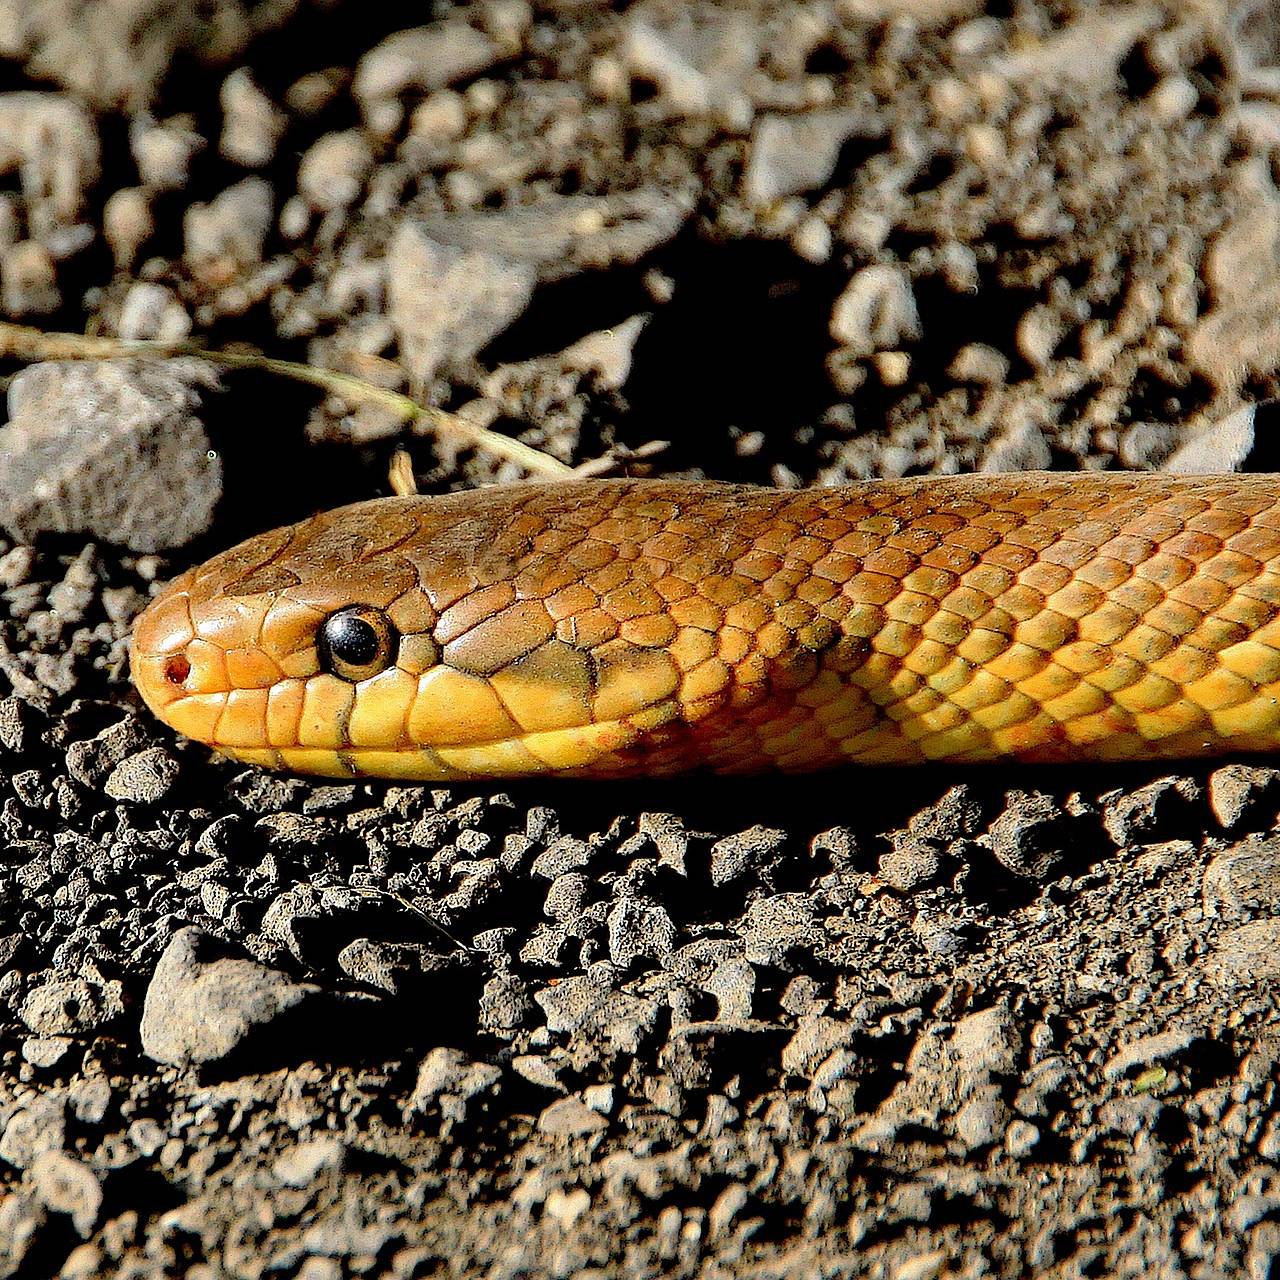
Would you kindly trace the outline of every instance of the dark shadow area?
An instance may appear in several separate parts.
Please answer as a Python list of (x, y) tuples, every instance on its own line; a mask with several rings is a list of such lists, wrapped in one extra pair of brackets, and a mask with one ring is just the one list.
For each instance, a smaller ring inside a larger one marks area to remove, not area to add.
[(793, 430), (811, 425), (834, 398), (822, 362), (833, 344), (828, 331), (831, 306), (848, 279), (837, 262), (818, 267), (803, 263), (787, 244), (762, 241), (714, 244), (688, 232), (663, 253), (661, 267), (674, 281), (674, 294), (636, 343), (633, 370), (626, 389), (630, 410), (621, 426), (626, 443), (637, 446), (657, 437), (673, 441), (663, 463), (666, 470), (695, 466), (720, 479), (745, 479), (758, 470), (758, 463), (747, 469), (732, 448), (728, 429), (768, 432), (771, 458), (785, 460)]

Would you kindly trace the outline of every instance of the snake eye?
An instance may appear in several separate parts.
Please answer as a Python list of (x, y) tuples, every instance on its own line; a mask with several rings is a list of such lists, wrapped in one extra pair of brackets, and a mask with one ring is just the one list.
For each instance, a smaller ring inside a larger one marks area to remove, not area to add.
[(386, 615), (379, 610), (368, 606), (352, 606), (330, 615), (321, 626), (318, 637), (318, 647), (321, 664), (325, 670), (348, 681), (357, 682), (378, 674), (393, 663), (395, 655), (396, 631)]

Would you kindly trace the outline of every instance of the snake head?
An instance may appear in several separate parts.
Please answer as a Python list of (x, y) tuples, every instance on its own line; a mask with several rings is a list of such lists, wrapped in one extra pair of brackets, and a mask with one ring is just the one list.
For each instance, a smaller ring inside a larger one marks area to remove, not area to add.
[(176, 579), (139, 616), (133, 633), (132, 676), (147, 706), (171, 728), (245, 762), (337, 777), (371, 775), (427, 781), (581, 769), (630, 746), (642, 732), (673, 718), (678, 670), (660, 644), (674, 628), (660, 615), (645, 626), (628, 616), (648, 609), (659, 615), (661, 601), (651, 590), (637, 603), (638, 588), (612, 587), (621, 622), (606, 615), (561, 553), (565, 535), (556, 533), (553, 550), (539, 551), (533, 517), (520, 513), (530, 489), (433, 498), (384, 499), (344, 508), (250, 539)]

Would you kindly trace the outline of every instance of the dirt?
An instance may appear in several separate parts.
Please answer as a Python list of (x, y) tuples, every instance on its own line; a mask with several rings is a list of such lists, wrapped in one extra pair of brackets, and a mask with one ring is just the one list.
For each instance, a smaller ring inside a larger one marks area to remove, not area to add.
[[(519, 478), (513, 465), (275, 377), (183, 362), (43, 365), (15, 383), (0, 450), (0, 823), (0, 1276), (470, 1276), (1265, 1277), (1280, 1273), (1280, 770), (1260, 761), (1149, 768), (923, 770), (740, 781), (438, 788), (316, 783), (243, 770), (160, 728), (127, 683), (127, 628), (158, 583), (236, 538), (335, 502), (385, 492), (392, 450), (407, 442), (426, 490)], [(1162, 467), (1190, 445), (1265, 468), (1274, 413), (1247, 407), (1280, 391), (1280, 24), (1271, 5), (842, 0), (829, 5), (491, 0), (420, 13), (339, 1), (204, 5), (0, 3), (0, 302), (5, 318), (52, 330), (254, 347), (427, 397), (576, 466), (790, 485), (962, 469)]]

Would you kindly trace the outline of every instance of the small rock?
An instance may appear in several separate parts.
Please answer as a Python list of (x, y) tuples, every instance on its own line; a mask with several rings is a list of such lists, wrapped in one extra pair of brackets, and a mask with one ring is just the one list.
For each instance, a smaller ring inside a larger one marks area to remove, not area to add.
[(138, 282), (131, 285), (122, 303), (117, 327), (121, 338), (127, 340), (140, 340), (177, 341), (186, 337), (192, 329), (191, 318), (182, 304), (169, 288), (157, 283)]
[(28, 367), (15, 376), (9, 390), (10, 423), (3, 430), (6, 464), (0, 471), (0, 524), (25, 541), (42, 532), (78, 532), (149, 553), (183, 545), (207, 529), (223, 483), (219, 457), (210, 457), (209, 442), (198, 416), (201, 389), (217, 388), (216, 375), (198, 361), (111, 361), (95, 362), (49, 362)]
[(1165, 777), (1130, 792), (1121, 794), (1104, 807), (1103, 824), (1107, 832), (1118, 847), (1155, 841), (1167, 832), (1181, 830), (1181, 825), (1194, 816), (1194, 809), (1203, 796), (1199, 784), (1189, 777)]
[(504, 1031), (515, 1030), (527, 1022), (534, 1008), (526, 983), (519, 977), (509, 974), (496, 974), (486, 982), (480, 997), (478, 1013), (480, 1026), (491, 1031)]
[(710, 871), (712, 883), (717, 886), (733, 883), (749, 873), (759, 874), (782, 850), (787, 840), (787, 833), (783, 830), (756, 825), (748, 829), (720, 840), (712, 845)]
[(276, 1159), (272, 1166), (273, 1175), (286, 1186), (297, 1188), (307, 1188), (322, 1172), (342, 1170), (347, 1149), (338, 1138), (324, 1137), (298, 1143)]
[(327, 134), (316, 141), (303, 156), (299, 165), (298, 182), (299, 190), (315, 210), (327, 211), (345, 208), (358, 200), (375, 158), (363, 130), (352, 129), (346, 131)]
[(543, 1110), (538, 1119), (537, 1126), (540, 1132), (556, 1137), (579, 1137), (605, 1129), (608, 1125), (607, 1119), (575, 1095), (556, 1100)]
[(134, 118), (129, 131), (130, 145), (140, 178), (145, 186), (157, 190), (176, 190), (187, 186), (190, 162), (206, 145), (206, 139), (195, 131), (185, 118), (177, 118), (161, 123), (144, 114)]
[(47, 315), (57, 310), (62, 304), (54, 261), (45, 247), (34, 240), (25, 240), (6, 248), (0, 254), (0, 297), (6, 313), (16, 318)]
[(493, 65), (501, 56), (501, 49), (490, 36), (478, 30), (462, 19), (446, 19), (427, 26), (396, 32), (364, 55), (357, 65), (352, 91), (367, 113), (376, 100), (394, 98), (411, 89), (430, 93), (457, 81), (471, 78)]
[(1280, 899), (1280, 839), (1263, 839), (1244, 842), (1218, 853), (1206, 867), (1202, 882), (1202, 893), (1206, 913), (1212, 915), (1242, 916), (1256, 910), (1274, 910)]
[(119, 270), (126, 273), (131, 270), (143, 245), (154, 233), (155, 227), (151, 207), (151, 191), (141, 187), (127, 187), (114, 192), (105, 203), (103, 211), (103, 232)]
[(943, 867), (942, 855), (933, 844), (898, 832), (892, 849), (881, 857), (878, 864), (879, 876), (887, 884), (900, 892), (909, 893), (936, 882), (939, 878)]
[(1280, 977), (1280, 918), (1269, 918), (1245, 924), (1230, 930), (1219, 937), (1213, 951), (1201, 961), (1201, 967), (1206, 977), (1218, 982), (1252, 988)]
[(22, 1041), (21, 1052), (24, 1061), (39, 1069), (46, 1070), (55, 1066), (65, 1058), (72, 1045), (70, 1038), (58, 1036), (30, 1037)]
[(405, 222), (393, 234), (387, 254), (389, 314), (398, 336), (403, 361), (414, 379), (421, 384), (429, 383), (444, 365), (470, 358), (522, 313), (532, 297), (536, 276), (532, 267), (480, 249), (463, 249), (435, 242), (415, 223)]
[(1002, 1140), (1012, 1119), (1012, 1113), (1003, 1100), (998, 1086), (987, 1086), (979, 1089), (964, 1102), (954, 1118), (954, 1127), (956, 1135), (970, 1151), (992, 1146)]
[(273, 221), (273, 194), (271, 186), (264, 178), (248, 177), (223, 191), (208, 204), (194, 203), (189, 206), (184, 217), (184, 255), (187, 262), (198, 268), (222, 263), (241, 268), (254, 266), (262, 261), (266, 239)]
[(245, 1045), (251, 1038), (321, 993), (314, 984), (296, 982), (287, 975), (250, 959), (227, 955), (219, 944), (191, 926), (175, 933), (158, 962), (146, 992), (141, 1025), (142, 1050), (155, 1061), (181, 1066), (219, 1060)]
[(1188, 1029), (1181, 1029), (1142, 1037), (1129, 1043), (1112, 1055), (1103, 1065), (1103, 1075), (1107, 1080), (1116, 1081), (1143, 1068), (1173, 1060), (1179, 1057), (1201, 1038), (1198, 1032)]
[(102, 1004), (94, 987), (82, 979), (48, 981), (30, 991), (23, 1004), (20, 1015), (26, 1026), (37, 1036), (71, 1036), (82, 1035), (97, 1028), (104, 1021)]
[(33, 1098), (9, 1117), (0, 1134), (0, 1158), (19, 1168), (28, 1168), (39, 1153), (50, 1151), (60, 1151), (64, 1146), (66, 1122), (64, 1104), (56, 1094), (45, 1094)]
[(130, 715), (91, 738), (73, 742), (68, 746), (66, 754), (67, 771), (76, 781), (93, 790), (101, 788), (113, 771), (127, 758), (146, 749), (149, 737), (140, 720), (135, 716)]
[(459, 1049), (448, 1047), (438, 1047), (427, 1054), (420, 1066), (415, 1086), (407, 1104), (410, 1111), (425, 1115), (438, 1114), (446, 1124), (464, 1124), (470, 1115), (487, 1107), (501, 1090), (502, 1072), (497, 1065), (473, 1060)]
[(792, 115), (766, 115), (756, 121), (743, 178), (743, 191), (747, 200), (756, 206), (769, 204), (784, 196), (806, 192), (822, 186), (831, 178), (843, 147), (852, 137), (873, 138), (884, 132), (881, 123), (866, 111), (831, 110)]
[(96, 1223), (101, 1208), (103, 1192), (98, 1178), (84, 1163), (61, 1151), (48, 1150), (36, 1155), (29, 1168), (31, 1184), (39, 1201), (50, 1211), (69, 1215), (76, 1230), (82, 1237), (87, 1237)]
[(1217, 768), (1209, 777), (1209, 803), (1214, 816), (1225, 830), (1231, 831), (1252, 826), (1266, 827), (1274, 815), (1280, 783), (1280, 769), (1236, 763)]
[(830, 326), (831, 336), (854, 355), (866, 356), (879, 351), (895, 350), (905, 343), (919, 339), (922, 331), (909, 277), (901, 267), (878, 263), (864, 268), (854, 275), (834, 305)]
[(155, 746), (128, 757), (109, 774), (104, 786), (105, 793), (113, 799), (136, 804), (156, 804), (168, 794), (177, 778), (180, 767), (165, 747)]
[(1005, 1150), (1015, 1159), (1025, 1159), (1040, 1141), (1041, 1134), (1038, 1126), (1023, 1119), (1014, 1119), (1009, 1125), (1005, 1133)]
[(617, 903), (609, 913), (607, 922), (610, 958), (621, 969), (630, 968), (638, 959), (649, 959), (660, 961), (671, 955), (675, 945), (676, 928), (665, 908), (655, 903), (644, 902), (627, 898)]
[(220, 91), (220, 102), (224, 118), (219, 150), (226, 159), (250, 168), (260, 168), (271, 161), (287, 125), (287, 118), (254, 82), (248, 70), (241, 66), (226, 77)]
[(1079, 825), (1063, 808), (1055, 798), (1047, 794), (1012, 791), (1007, 794), (1005, 809), (990, 826), (987, 838), (994, 856), (998, 862), (1019, 877), (1038, 882), (1049, 880), (1061, 865), (1067, 853), (1078, 841)]

